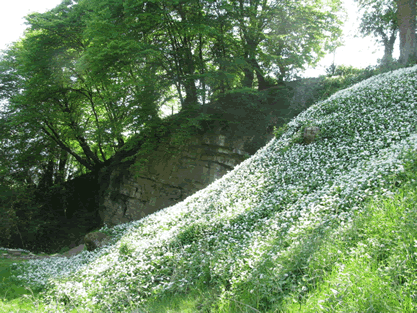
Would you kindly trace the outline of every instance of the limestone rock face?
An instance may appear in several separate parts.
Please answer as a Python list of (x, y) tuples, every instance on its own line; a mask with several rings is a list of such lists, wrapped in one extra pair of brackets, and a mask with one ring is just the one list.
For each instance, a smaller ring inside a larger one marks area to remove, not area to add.
[(183, 200), (197, 191), (204, 188), (230, 171), (238, 164), (247, 158), (248, 154), (242, 149), (249, 138), (233, 138), (218, 134), (205, 134), (205, 135), (193, 138), (176, 154), (169, 153), (173, 147), (161, 146), (148, 157), (148, 162), (145, 167), (139, 170), (132, 164), (128, 165), (118, 164), (107, 172), (106, 176), (102, 176), (101, 180), (103, 187), (99, 212), (102, 221), (110, 226), (140, 219), (163, 208), (171, 206)]
[(110, 237), (106, 234), (101, 232), (94, 232), (87, 234), (84, 238), (84, 243), (88, 251), (93, 251), (96, 249), (105, 245), (110, 241)]

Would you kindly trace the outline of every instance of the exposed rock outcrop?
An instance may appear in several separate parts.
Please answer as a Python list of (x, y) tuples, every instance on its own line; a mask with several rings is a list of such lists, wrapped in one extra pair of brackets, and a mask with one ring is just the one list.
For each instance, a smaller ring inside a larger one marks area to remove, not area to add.
[(169, 153), (173, 147), (162, 145), (148, 157), (149, 161), (145, 167), (138, 170), (132, 163), (127, 166), (122, 163), (108, 169), (101, 177), (102, 193), (99, 212), (103, 223), (111, 226), (143, 218), (145, 216), (183, 200), (197, 191), (205, 187), (231, 170), (238, 164), (247, 158), (248, 154), (243, 149), (248, 138), (238, 138), (214, 133), (193, 137), (187, 144), (182, 147), (180, 152), (176, 154)]
[(309, 126), (304, 129), (303, 140), (304, 138), (304, 143), (309, 144), (315, 141), (320, 132), (320, 128), (316, 126)]
[(104, 246), (105, 245), (110, 242), (110, 238), (107, 234), (100, 232), (93, 232), (86, 235), (85, 234), (84, 241), (85, 247), (86, 247), (88, 251), (93, 251), (100, 247)]

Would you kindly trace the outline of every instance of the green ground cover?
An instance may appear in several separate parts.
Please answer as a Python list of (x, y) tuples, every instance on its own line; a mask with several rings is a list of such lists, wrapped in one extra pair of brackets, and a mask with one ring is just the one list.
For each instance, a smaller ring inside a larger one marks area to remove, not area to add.
[[(31, 312), (35, 309), (40, 309), (40, 306), (36, 307), (34, 300), (39, 290), (33, 291), (25, 284), (15, 279), (15, 273), (12, 273), (13, 264), (18, 264), (25, 261), (21, 260), (7, 259), (0, 259), (0, 312)], [(5, 250), (0, 250), (0, 254), (5, 252)]]
[[(288, 124), (278, 137), (222, 178), (178, 204), (138, 221), (103, 229), (114, 238), (110, 245), (94, 252), (85, 251), (71, 259), (57, 258), (30, 261), (6, 267), (9, 277), (16, 288), (29, 287), (35, 291), (31, 311), (78, 312), (416, 312), (417, 280), (417, 210), (415, 205), (417, 198), (417, 128), (417, 66), (375, 76), (341, 91), (301, 113)], [(303, 128), (310, 125), (320, 127), (320, 135), (314, 143), (305, 145), (300, 138)], [(13, 305), (15, 299), (4, 297), (3, 306)]]

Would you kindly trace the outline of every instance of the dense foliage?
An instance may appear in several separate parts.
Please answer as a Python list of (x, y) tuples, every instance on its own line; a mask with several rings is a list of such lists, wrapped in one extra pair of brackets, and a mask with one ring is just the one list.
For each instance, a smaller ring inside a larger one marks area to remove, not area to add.
[[(114, 236), (112, 245), (94, 253), (84, 252), (76, 258), (39, 261), (17, 268), (19, 280), (38, 290), (47, 290), (45, 304), (57, 310), (55, 305), (100, 311), (150, 308), (164, 299), (193, 298), (192, 310), (232, 311), (340, 311), (341, 305), (351, 311), (363, 311), (373, 305), (376, 310), (411, 311), (415, 309), (414, 246), (415, 212), (407, 207), (416, 201), (404, 199), (404, 209), (384, 211), (376, 207), (367, 212), (361, 204), (378, 190), (390, 198), (387, 188), (394, 176), (396, 185), (401, 178), (406, 150), (416, 148), (415, 99), (416, 67), (376, 76), (360, 84), (355, 83), (398, 66), (390, 61), (382, 67), (359, 70), (351, 67), (334, 66), (328, 70), (328, 77), (292, 82), (304, 96), (299, 98), (286, 84), (307, 64), (313, 65), (327, 52), (337, 47), (341, 23), (339, 0), (317, 1), (176, 0), (172, 1), (64, 0), (60, 6), (43, 14), (33, 13), (27, 19), (29, 27), (24, 38), (5, 51), (0, 60), (0, 204), (2, 242), (36, 250), (52, 246), (44, 240), (52, 235), (56, 247), (68, 242), (55, 234), (71, 232), (70, 223), (91, 223), (97, 212), (88, 212), (79, 220), (63, 201), (69, 178), (104, 168), (114, 160), (132, 160), (151, 151), (162, 142), (171, 141), (180, 149), (190, 135), (219, 125), (239, 134), (247, 128), (243, 121), (260, 128), (253, 133), (259, 135), (271, 124), (286, 122), (289, 117), (286, 106), (291, 98), (293, 114), (321, 101), (275, 132), (277, 138), (225, 177), (183, 202), (137, 222), (103, 230)], [(373, 1), (360, 1), (369, 7), (362, 25), (362, 32), (380, 35), (386, 48), (390, 48), (396, 31), (395, 7), (375, 6)], [(318, 126), (321, 130), (318, 140), (310, 145), (303, 145), (302, 134), (306, 126)], [(371, 287), (390, 297), (358, 296), (359, 291), (375, 294)], [(381, 228), (392, 229), (393, 235), (385, 236)], [(360, 274), (367, 273), (362, 282), (354, 279)], [(392, 31), (390, 39), (381, 31)]]
[[(241, 312), (242, 306), (264, 312), (282, 310), (324, 310), (341, 311), (341, 301), (345, 301), (353, 311), (360, 311), (374, 304), (381, 308), (387, 307), (397, 311), (411, 311), (415, 310), (415, 263), (407, 259), (416, 253), (414, 241), (408, 234), (415, 229), (414, 217), (407, 223), (405, 218), (415, 216), (415, 210), (410, 207), (402, 211), (365, 210), (363, 203), (375, 193), (389, 197), (389, 184), (400, 182), (408, 152), (416, 148), (416, 66), (378, 75), (339, 92), (309, 108), (291, 121), (279, 139), (275, 139), (224, 177), (181, 203), (135, 222), (103, 230), (115, 236), (113, 243), (106, 248), (93, 253), (84, 252), (71, 260), (59, 259), (26, 263), (21, 278), (31, 285), (46, 287), (48, 304), (53, 308), (59, 303), (69, 309), (75, 306), (86, 311), (103, 310), (123, 311), (146, 307), (161, 298), (184, 295), (193, 290), (212, 295), (207, 303), (196, 303), (194, 308), (202, 307), (215, 312)], [(370, 220), (375, 214), (382, 217), (387, 228), (393, 213), (402, 215), (395, 218), (396, 232), (374, 236), (377, 225)], [(306, 125), (318, 126), (321, 133), (314, 143), (306, 145), (298, 139)], [(374, 293), (379, 288), (376, 295), (391, 294), (389, 298), (359, 297), (354, 276), (366, 274), (368, 285), (361, 285), (360, 291)], [(367, 236), (351, 238), (358, 228)], [(349, 280), (341, 279), (355, 266)], [(411, 275), (412, 282), (401, 278), (398, 273), (405, 277)], [(355, 301), (359, 299), (369, 299), (366, 303)], [(408, 242), (405, 246), (395, 242)], [(321, 301), (311, 301), (317, 296)]]
[[(203, 107), (204, 114), (190, 114), (186, 112), (172, 116), (128, 139), (114, 161), (128, 163), (136, 162), (135, 166), (137, 170), (146, 165), (149, 157), (161, 144), (171, 147), (167, 152), (172, 154), (179, 153), (190, 137), (198, 133), (220, 128), (238, 137), (240, 133), (254, 138), (245, 145), (245, 150), (253, 153), (266, 142), (262, 135), (267, 128), (272, 131), (273, 127), (288, 121), (290, 117), (304, 110), (314, 103), (323, 100), (338, 91), (351, 86), (360, 81), (383, 72), (389, 71), (391, 67), (370, 67), (361, 70), (344, 66), (338, 66), (326, 77), (299, 80), (293, 83), (292, 87), (284, 92), (276, 89), (259, 92), (255, 91), (237, 90), (218, 99), (215, 107)], [(32, 251), (56, 252), (80, 238), (89, 230), (100, 225), (93, 211), (97, 208), (96, 198), (95, 181), (82, 182), (89, 177), (85, 176), (47, 188), (51, 183), (44, 178), (42, 183), (35, 188), (34, 184), (12, 188), (7, 183), (2, 185), (0, 193), (0, 209), (2, 216), (0, 246), (28, 249)], [(278, 97), (281, 104), (276, 107), (281, 110), (279, 119), (271, 115), (264, 114), (270, 98), (275, 102)], [(275, 133), (280, 133), (288, 128), (285, 125)], [(289, 101), (292, 105), (292, 109), (287, 111)], [(221, 106), (221, 111), (214, 109)]]
[[(0, 57), (0, 192), (0, 213), (4, 218), (0, 229), (5, 235), (0, 240), (3, 246), (38, 249), (59, 244), (45, 243), (45, 233), (55, 234), (61, 224), (69, 221), (67, 211), (73, 211), (63, 202), (55, 202), (56, 194), (66, 194), (66, 182), (84, 174), (97, 172), (117, 160), (147, 156), (162, 140), (176, 143), (171, 152), (180, 149), (188, 137), (208, 128), (225, 126), (236, 134), (250, 130), (253, 144), (247, 147), (252, 154), (265, 143), (261, 138), (277, 124), (289, 119), (288, 105), (291, 95), (283, 82), (289, 80), (307, 65), (313, 65), (328, 51), (337, 46), (342, 21), (341, 0), (309, 1), (276, 0), (272, 1), (222, 0), (131, 1), (115, 0), (65, 0), (55, 8), (44, 13), (32, 13), (26, 17), (28, 26), (24, 37), (9, 47)], [(137, 165), (147, 162), (145, 157)]]
[(0, 64), (0, 93), (3, 103), (1, 114), (2, 173), (13, 184), (39, 183), (43, 178), (52, 183), (59, 182), (71, 175), (77, 175), (106, 166), (111, 158), (124, 144), (129, 137), (142, 131), (151, 124), (159, 123), (164, 109), (177, 105), (181, 110), (198, 108), (236, 89), (263, 90), (289, 78), (306, 65), (314, 64), (335, 45), (340, 34), (341, 18), (339, 11), (341, 4), (339, 0), (297, 2), (288, 0), (272, 1), (207, 1), (199, 0), (163, 1), (141, 1), (65, 0), (57, 7), (45, 13), (34, 13), (27, 16), (28, 29), (23, 39), (17, 42), (4, 52)]
[(380, 0), (376, 1), (356, 0), (358, 2), (363, 13), (360, 26), (360, 33), (364, 36), (374, 35), (378, 43), (382, 43), (384, 47), (384, 57), (380, 60), (382, 64), (388, 64), (393, 61), (392, 55), (399, 27), (398, 25), (397, 10), (397, 0)]

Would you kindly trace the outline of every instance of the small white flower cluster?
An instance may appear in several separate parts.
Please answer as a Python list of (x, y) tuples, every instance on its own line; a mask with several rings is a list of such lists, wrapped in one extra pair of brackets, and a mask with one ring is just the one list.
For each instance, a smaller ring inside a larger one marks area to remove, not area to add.
[(10, 251), (10, 250), (23, 252), (30, 253), (30, 251), (28, 250), (17, 248), (12, 249), (0, 247), (0, 250), (9, 251)]
[[(50, 277), (52, 298), (61, 299), (65, 294), (72, 302), (86, 307), (94, 302), (121, 309), (124, 303), (145, 301), (147, 297), (168, 290), (182, 291), (195, 284), (207, 283), (227, 285), (231, 293), (245, 288), (241, 286), (258, 286), (258, 292), (278, 289), (277, 281), (290, 281), (292, 276), (278, 260), (306, 247), (303, 243), (309, 238), (309, 246), (314, 247), (314, 232), (322, 231), (350, 221), (364, 199), (372, 194), (373, 189), (385, 187), (385, 177), (403, 171), (403, 152), (417, 146), (416, 126), (417, 112), (413, 107), (417, 102), (417, 66), (373, 77), (339, 93), (311, 107), (290, 122), (287, 130), (279, 140), (274, 139), (252, 157), (239, 165), (231, 172), (177, 205), (164, 209), (139, 221), (107, 229), (120, 242), (95, 253), (83, 253), (69, 260), (53, 259), (29, 262), (23, 276), (31, 284), (45, 284)], [(293, 140), (305, 125), (317, 125), (320, 129), (320, 137), (310, 145), (300, 144)], [(256, 290), (248, 287), (244, 290)]]

